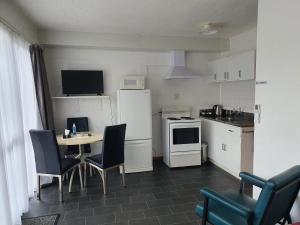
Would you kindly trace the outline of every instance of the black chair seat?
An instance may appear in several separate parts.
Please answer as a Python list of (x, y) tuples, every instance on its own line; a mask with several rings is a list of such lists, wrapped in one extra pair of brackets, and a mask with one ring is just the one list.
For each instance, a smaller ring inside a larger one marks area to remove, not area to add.
[(70, 158), (64, 158), (66, 159), (61, 159), (61, 161), (62, 173), (66, 172), (66, 171), (74, 166), (79, 163), (80, 163), (80, 159)]
[(85, 161), (98, 167), (103, 168), (103, 162), (102, 158), (103, 160), (102, 154), (96, 154), (98, 155), (94, 155), (90, 157), (86, 157), (85, 160)]
[[(78, 155), (79, 153), (79, 147), (77, 146), (68, 146), (68, 148), (64, 151), (64, 155), (68, 156), (71, 155)], [(84, 148), (84, 153), (86, 154), (90, 154), (91, 152), (91, 148), (89, 144), (83, 146)]]
[(68, 156), (73, 155), (78, 155), (79, 154), (79, 150), (77, 149), (78, 150), (74, 149), (65, 149), (64, 151), (64, 155)]

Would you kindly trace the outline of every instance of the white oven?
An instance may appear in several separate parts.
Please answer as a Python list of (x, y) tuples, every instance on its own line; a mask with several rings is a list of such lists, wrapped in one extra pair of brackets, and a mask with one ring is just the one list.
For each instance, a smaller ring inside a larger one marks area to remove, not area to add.
[(165, 164), (171, 168), (177, 167), (196, 166), (201, 166), (201, 120), (198, 118), (191, 118), (191, 108), (187, 106), (174, 106), (164, 106), (162, 109), (162, 146), (163, 160)]
[(169, 139), (170, 153), (185, 153), (189, 152), (190, 153), (193, 151), (197, 151), (197, 152), (201, 151), (201, 121), (181, 121), (179, 122), (175, 122), (169, 123)]

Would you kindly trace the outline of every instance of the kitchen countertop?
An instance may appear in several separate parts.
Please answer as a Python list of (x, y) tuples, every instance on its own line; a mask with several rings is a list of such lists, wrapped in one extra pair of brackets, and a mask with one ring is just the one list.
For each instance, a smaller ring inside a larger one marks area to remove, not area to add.
[(235, 119), (229, 120), (225, 117), (214, 117), (204, 116), (200, 116), (200, 118), (202, 118), (210, 120), (227, 124), (235, 126), (244, 128), (249, 127), (254, 127), (254, 115), (251, 113), (243, 113), (242, 115), (234, 118)]

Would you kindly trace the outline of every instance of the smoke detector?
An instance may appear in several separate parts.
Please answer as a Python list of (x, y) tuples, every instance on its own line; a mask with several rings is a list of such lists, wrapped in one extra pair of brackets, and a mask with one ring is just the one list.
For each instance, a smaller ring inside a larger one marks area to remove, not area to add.
[(217, 22), (205, 22), (207, 23), (203, 23), (199, 25), (199, 34), (204, 36), (208, 36), (218, 33), (219, 29), (223, 27), (224, 25), (223, 23)]

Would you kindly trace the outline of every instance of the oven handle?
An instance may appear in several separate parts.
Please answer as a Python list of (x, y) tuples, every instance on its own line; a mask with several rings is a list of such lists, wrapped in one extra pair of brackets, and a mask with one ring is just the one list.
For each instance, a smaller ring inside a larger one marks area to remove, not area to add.
[(171, 150), (170, 154), (173, 155), (184, 155), (197, 154), (201, 154), (201, 150), (194, 150), (190, 151), (174, 151), (172, 152)]
[(195, 123), (190, 122), (188, 123), (174, 123), (170, 124), (170, 128), (173, 129), (188, 128), (197, 128), (201, 129), (201, 122), (193, 122)]

